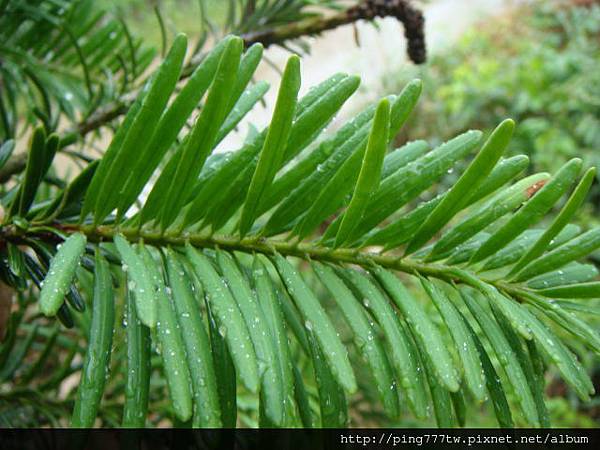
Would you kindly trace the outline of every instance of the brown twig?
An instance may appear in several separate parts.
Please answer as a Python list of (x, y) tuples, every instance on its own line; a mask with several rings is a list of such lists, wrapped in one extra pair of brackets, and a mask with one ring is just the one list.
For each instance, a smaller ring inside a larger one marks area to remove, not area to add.
[(408, 42), (407, 48), (408, 56), (415, 64), (425, 63), (426, 53), (424, 34), (424, 18), (422, 12), (416, 9), (406, 0), (365, 0), (357, 5), (349, 8), (332, 16), (313, 18), (268, 29), (248, 33), (242, 36), (247, 46), (257, 42), (261, 43), (266, 47), (289, 40), (321, 33), (325, 31), (334, 29), (340, 26), (363, 20), (369, 21), (379, 17), (394, 17), (404, 24), (405, 36)]

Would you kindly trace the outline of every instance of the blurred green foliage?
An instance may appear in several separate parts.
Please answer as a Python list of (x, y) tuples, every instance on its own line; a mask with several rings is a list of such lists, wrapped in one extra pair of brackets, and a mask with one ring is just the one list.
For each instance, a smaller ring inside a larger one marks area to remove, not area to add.
[[(529, 154), (532, 162), (531, 171), (543, 170), (554, 171), (570, 158), (578, 156), (584, 158), (586, 166), (600, 164), (600, 3), (572, 1), (542, 1), (501, 12), (466, 32), (457, 44), (435, 56), (423, 67), (410, 67), (386, 76), (384, 80), (385, 92), (391, 91), (416, 75), (424, 79), (424, 95), (410, 122), (404, 127), (407, 140), (435, 136), (439, 142), (470, 128), (490, 130), (506, 117), (512, 117), (517, 123), (517, 130), (511, 146), (512, 152)], [(592, 192), (594, 205), (600, 208), (600, 188), (597, 183)]]
[(225, 15), (230, 2), (221, 0), (97, 0), (97, 7), (101, 10), (112, 10), (126, 19), (128, 24), (137, 35), (143, 35), (147, 44), (151, 44), (160, 49), (161, 44), (161, 32), (156, 15), (155, 8), (159, 10), (166, 27), (170, 34), (181, 32), (194, 37), (199, 36), (202, 29), (202, 13), (201, 4), (204, 4), (205, 12), (209, 15), (211, 20), (222, 21)]

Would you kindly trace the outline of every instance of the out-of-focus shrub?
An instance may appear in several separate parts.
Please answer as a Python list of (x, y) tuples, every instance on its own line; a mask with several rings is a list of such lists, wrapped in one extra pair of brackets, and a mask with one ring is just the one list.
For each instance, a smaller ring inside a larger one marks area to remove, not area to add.
[[(515, 118), (518, 126), (511, 150), (530, 155), (535, 170), (554, 170), (570, 158), (577, 156), (583, 157), (586, 165), (598, 165), (600, 158), (600, 2), (540, 1), (524, 7), (515, 8), (488, 19), (467, 32), (456, 45), (433, 57), (427, 65), (389, 74), (384, 80), (386, 91), (417, 75), (424, 79), (424, 98), (412, 117), (412, 122), (405, 127), (405, 139), (415, 139), (436, 134), (440, 142), (468, 128), (490, 129), (506, 116)], [(600, 205), (600, 187), (593, 189), (594, 204)]]

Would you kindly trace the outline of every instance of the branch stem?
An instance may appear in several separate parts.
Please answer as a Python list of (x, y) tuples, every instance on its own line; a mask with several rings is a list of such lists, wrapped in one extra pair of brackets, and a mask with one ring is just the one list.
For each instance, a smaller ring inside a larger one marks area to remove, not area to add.
[[(131, 243), (143, 241), (147, 245), (158, 247), (182, 246), (188, 243), (195, 247), (203, 249), (219, 249), (267, 255), (276, 254), (332, 263), (354, 265), (367, 269), (378, 266), (408, 274), (417, 274), (434, 277), (452, 283), (464, 284), (477, 288), (483, 283), (492, 285), (516, 298), (527, 300), (527, 289), (455, 267), (437, 263), (422, 263), (411, 258), (351, 248), (341, 248), (335, 249), (308, 242), (292, 242), (279, 239), (252, 236), (241, 239), (235, 236), (200, 233), (162, 233), (151, 230), (140, 229), (136, 227), (124, 228), (108, 225), (98, 225), (63, 224), (57, 232), (67, 233), (80, 232), (86, 235), (89, 242), (111, 242), (116, 234), (123, 234)], [(40, 231), (29, 232), (10, 227), (1, 230), (0, 239), (18, 243), (26, 243), (24, 239), (34, 237), (52, 241), (63, 240), (56, 234), (50, 233), (47, 228)]]

